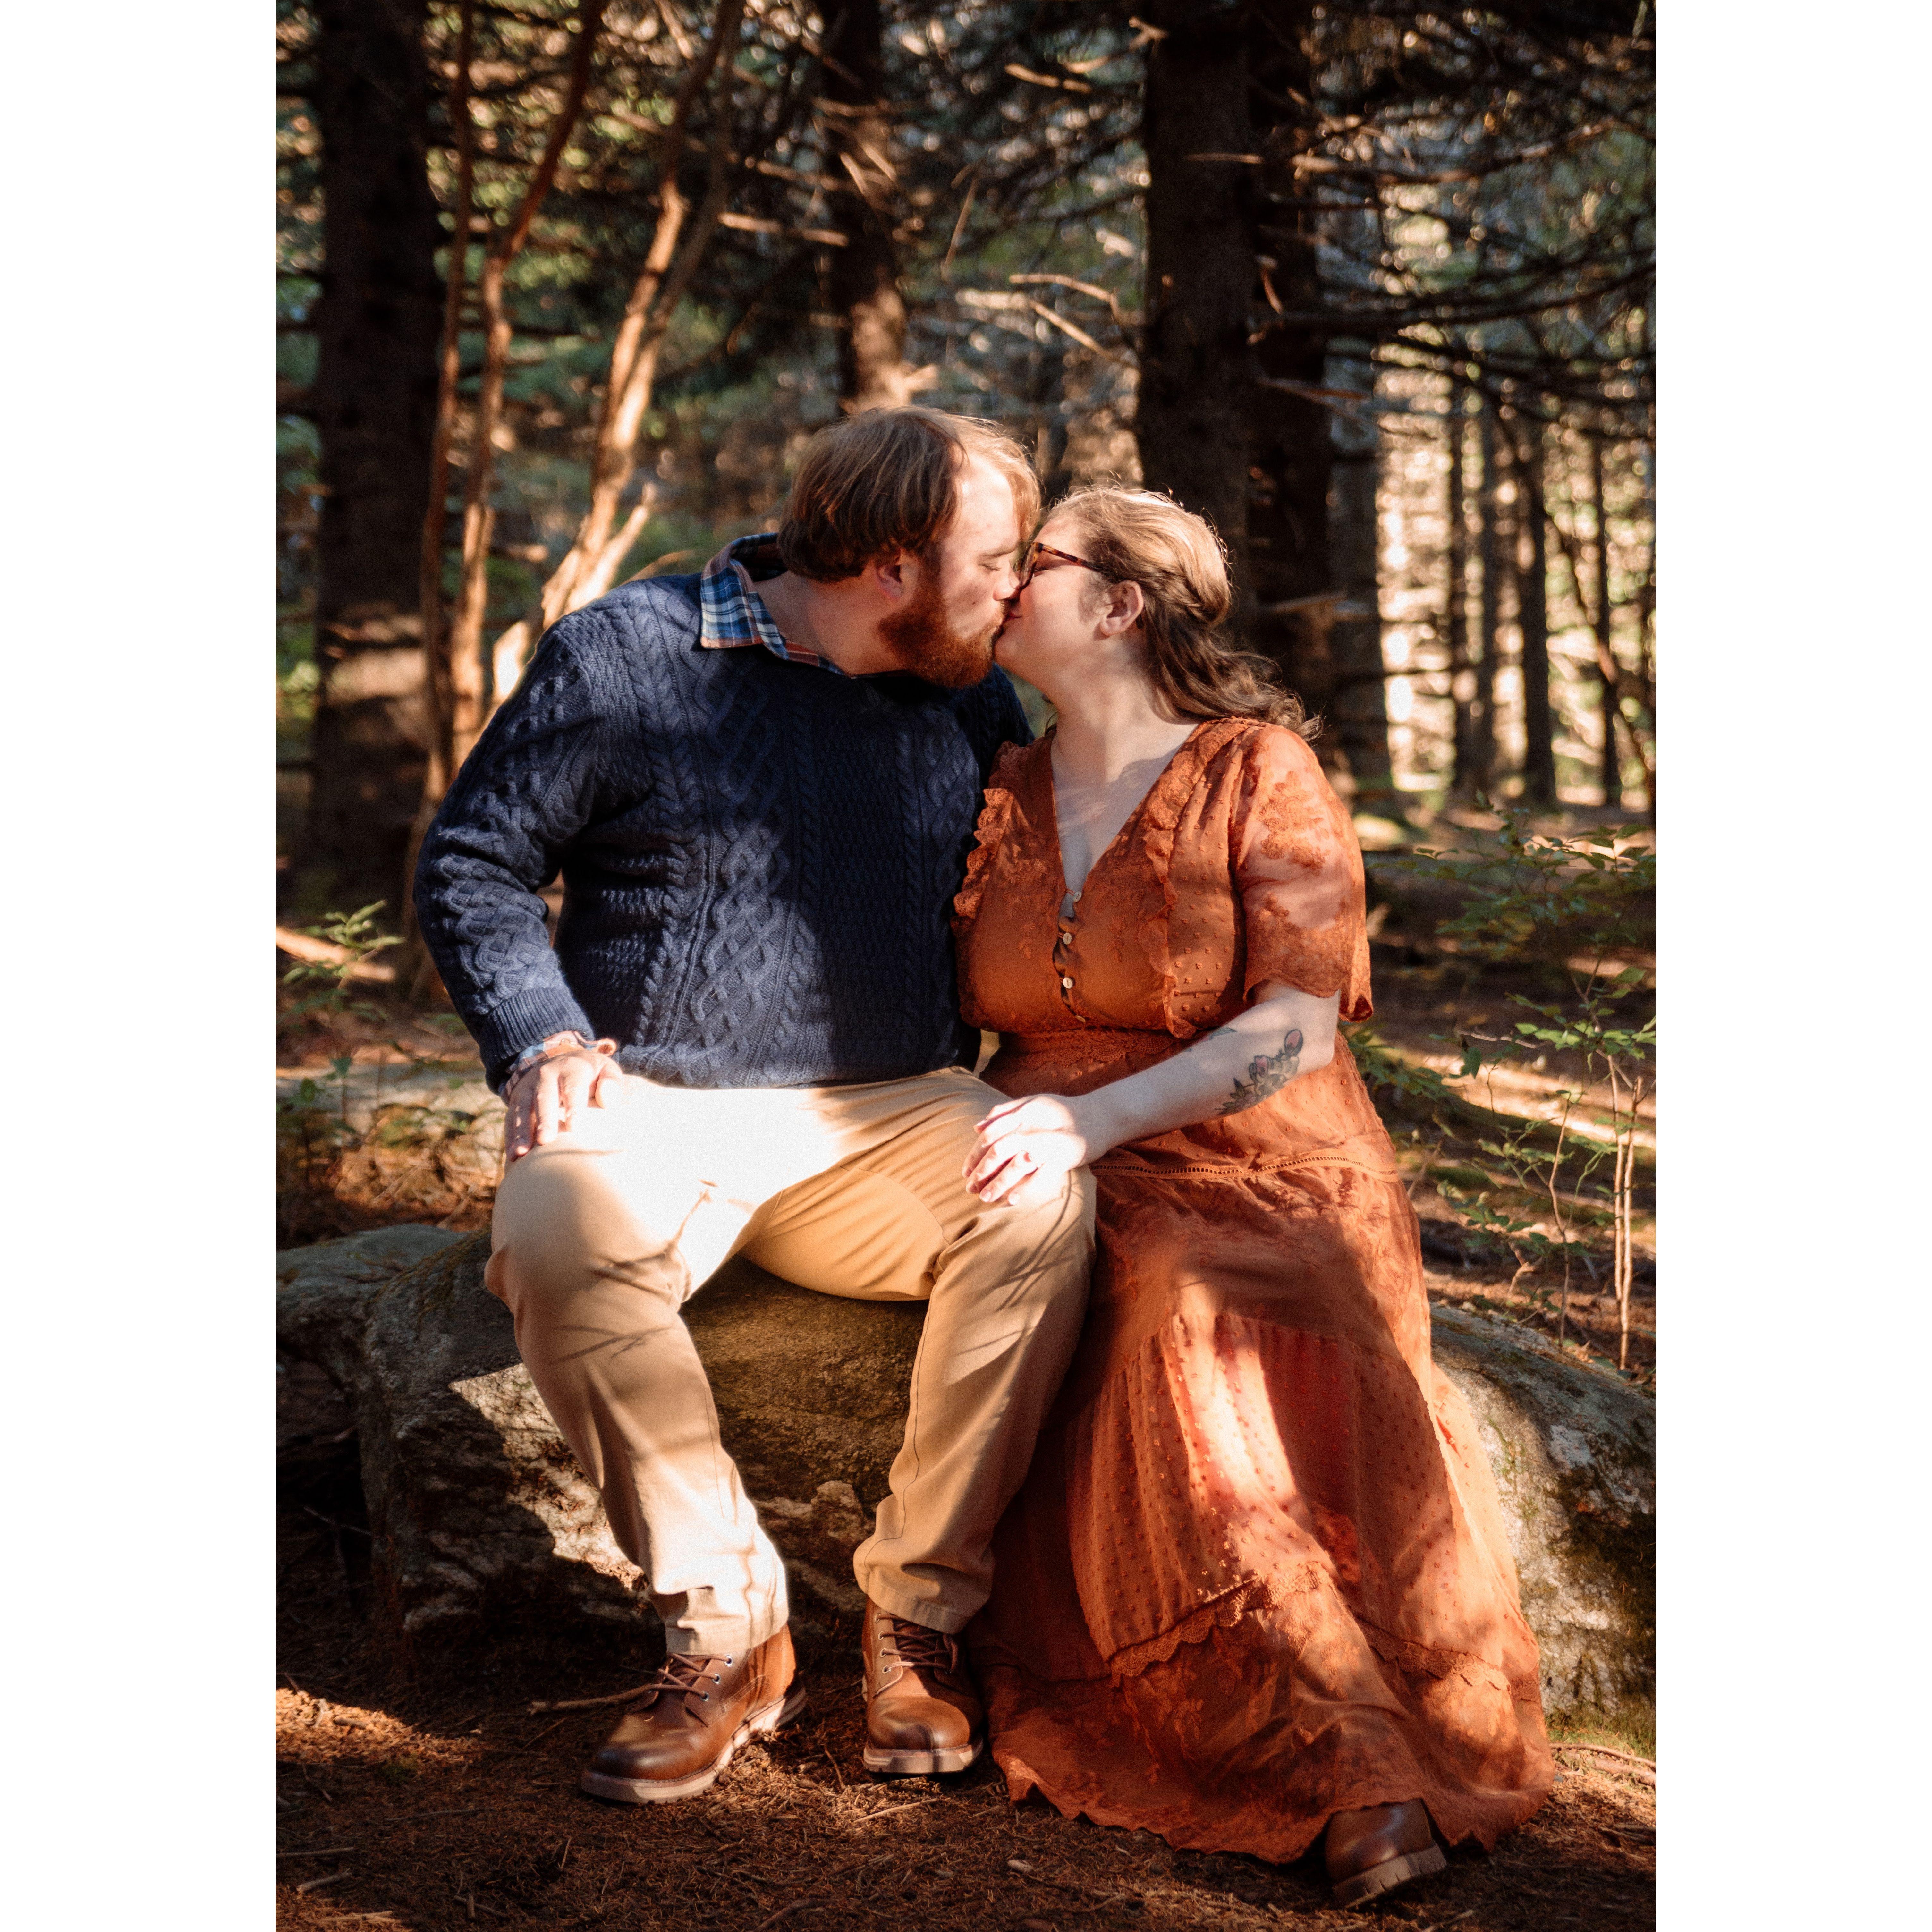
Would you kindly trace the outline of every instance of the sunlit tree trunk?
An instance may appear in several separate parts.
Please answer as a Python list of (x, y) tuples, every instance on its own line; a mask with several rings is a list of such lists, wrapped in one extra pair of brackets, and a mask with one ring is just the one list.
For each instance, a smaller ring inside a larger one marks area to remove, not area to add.
[(902, 406), (911, 398), (910, 375), (904, 359), (907, 312), (899, 284), (898, 253), (892, 232), (897, 175), (891, 152), (893, 125), (885, 98), (880, 0), (828, 0), (823, 43), (824, 87), (820, 106), (826, 122), (835, 170), (848, 178), (854, 192), (835, 196), (833, 218), (846, 245), (828, 250), (827, 296), (832, 312), (840, 318), (838, 394), (849, 411)]
[(1474, 674), (1471, 700), (1471, 790), (1486, 795), (1492, 790), (1496, 776), (1496, 746), (1495, 712), (1496, 676), (1502, 628), (1503, 541), (1498, 441), (1493, 405), (1487, 396), (1478, 394), (1478, 430), (1481, 474), (1478, 503), (1480, 584), (1474, 608), (1472, 641)]
[(1522, 417), (1518, 495), (1517, 590), (1526, 737), (1523, 778), (1525, 802), (1547, 808), (1556, 802), (1548, 634), (1546, 522), (1544, 512), (1544, 427), (1540, 416)]
[[(490, 490), (512, 330), (506, 304), (506, 280), (555, 180), (566, 144), (582, 110), (607, 0), (581, 0), (570, 68), (543, 152), (508, 223), (490, 236), (476, 282), (484, 348), (464, 466), (460, 560), (457, 592), (446, 622), (441, 621), (440, 533), (447, 471), (439, 465), (434, 490), (419, 502), (417, 578), (419, 628), (428, 618), (435, 632), (423, 666), (422, 701), (430, 722), (430, 738), (399, 872), (409, 944), (400, 970), (413, 996), (425, 997), (436, 983), (434, 969), (415, 928), (411, 894), (416, 856), (439, 804), (489, 716), (489, 669), (483, 655), (488, 596), (488, 566), (495, 518)], [(468, 235), (458, 234), (446, 286), (438, 411), (446, 437), (454, 418), (458, 361), (454, 348)], [(469, 20), (465, 10), (452, 106), (463, 110), (458, 127), (460, 220), (467, 220), (472, 131), (468, 125), (470, 78), (466, 72)]]
[(440, 295), (434, 263), (440, 221), (427, 176), (425, 0), (316, 0), (313, 106), (320, 134), (325, 263), (316, 316), (317, 363), (312, 402), (321, 446), (316, 654), (320, 678), (311, 747), (313, 790), (296, 864), (304, 894), (346, 910), (381, 899), (392, 919), (400, 913), (398, 886), (429, 749), (418, 613), (418, 543), (436, 412)]
[[(704, 48), (679, 86), (661, 153), (657, 218), (649, 247), (614, 340), (591, 460), (590, 502), (569, 550), (542, 586), (537, 603), (498, 638), (492, 650), (493, 705), (500, 705), (510, 694), (542, 633), (562, 616), (604, 594), (644, 529), (656, 503), (656, 488), (647, 482), (620, 520), (624, 496), (636, 477), (639, 440), (652, 403), (661, 351), (670, 323), (718, 225), (730, 188), (734, 63), (742, 25), (744, 0), (728, 0), (719, 9)], [(694, 106), (716, 75), (705, 195), (694, 210), (680, 181)]]
[(1594, 434), (1588, 437), (1591, 499), (1594, 529), (1593, 558), (1594, 582), (1593, 623), (1605, 668), (1600, 675), (1600, 710), (1602, 740), (1600, 775), (1603, 804), (1607, 808), (1619, 808), (1624, 802), (1618, 733), (1622, 724), (1618, 680), (1610, 668), (1615, 662), (1613, 607), (1611, 600), (1606, 494), (1605, 490), (1604, 439)]
[(488, 566), (494, 533), (494, 468), (512, 331), (506, 304), (506, 276), (528, 240), (536, 217), (555, 180), (564, 148), (582, 110), (606, 0), (584, 0), (578, 10), (571, 68), (541, 157), (509, 222), (491, 237), (478, 278), (477, 302), (483, 334), (483, 357), (471, 425), (464, 488), (459, 586), (443, 644), (444, 667), (434, 687), (447, 695), (440, 718), (436, 760), (424, 796), (431, 808), (482, 730), (489, 712), (490, 668), (483, 655), (488, 600)]
[(1451, 379), (1447, 430), (1449, 460), (1446, 504), (1448, 583), (1444, 604), (1444, 625), (1452, 713), (1451, 790), (1467, 794), (1476, 784), (1472, 710), (1474, 676), (1469, 641), (1468, 507), (1466, 484), (1468, 388), (1462, 382)]

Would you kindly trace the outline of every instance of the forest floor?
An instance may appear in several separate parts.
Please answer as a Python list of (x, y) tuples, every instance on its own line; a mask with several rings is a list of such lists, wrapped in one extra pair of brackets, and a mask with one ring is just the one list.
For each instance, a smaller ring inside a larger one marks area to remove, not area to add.
[[(558, 1644), (425, 1671), (370, 1650), (367, 1531), (346, 1412), (318, 1378), (284, 1377), (278, 1440), (278, 1924), (284, 1928), (604, 1924), (642, 1932), (789, 1932), (916, 1922), (925, 1932), (998, 1928), (1033, 1932), (1361, 1924), (1486, 1932), (1654, 1923), (1654, 1743), (1651, 1732), (1558, 1732), (1561, 1778), (1543, 1810), (1490, 1853), (1458, 1847), (1446, 1872), (1351, 1912), (1333, 1907), (1316, 1856), (1280, 1868), (1246, 1856), (1174, 1852), (1158, 1838), (1063, 1819), (1039, 1800), (1012, 1807), (990, 1764), (953, 1779), (876, 1781), (862, 1769), (856, 1643), (806, 1638), (800, 1651), (811, 1704), (792, 1728), (740, 1755), (713, 1791), (676, 1807), (607, 1807), (578, 1794), (576, 1774), (612, 1720), (610, 1711), (531, 1712), (531, 1703), (615, 1693), (638, 1680), (643, 1666)], [(305, 1014), (283, 994), (278, 1230), (284, 1246), (406, 1221), (468, 1229), (487, 1226), (495, 1177), (479, 1067), (451, 1018), (403, 1006), (378, 968), (368, 968)], [(1500, 1126), (1547, 1133), (1558, 1082), (1593, 1098), (1580, 1067), (1511, 1066), (1447, 1106), (1377, 1088), (1421, 1221), (1429, 1298), (1532, 1325), (1579, 1358), (1613, 1370), (1622, 1340), (1632, 1379), (1654, 1386), (1656, 1332), (1648, 1133), (1640, 1134), (1636, 1288), (1621, 1338), (1600, 1178), (1558, 1188), (1575, 1235), (1570, 1281), (1470, 1222), (1472, 1196), (1528, 1219), (1550, 1204), (1493, 1155)], [(1460, 1039), (1505, 1024), (1520, 978), (1459, 959), (1431, 940), (1433, 918), (1398, 903), (1381, 916), (1372, 950), (1378, 1045), (1404, 1065), (1453, 1070)]]
[(280, 1469), (277, 1796), (278, 1926), (293, 1929), (385, 1924), (420, 1932), (496, 1924), (560, 1928), (605, 1923), (624, 1932), (743, 1932), (917, 1924), (922, 1932), (1186, 1932), (1364, 1924), (1473, 1932), (1538, 1932), (1571, 1924), (1638, 1928), (1654, 1923), (1655, 1790), (1646, 1767), (1574, 1747), (1587, 1742), (1649, 1755), (1648, 1736), (1560, 1732), (1558, 1781), (1543, 1810), (1491, 1852), (1456, 1848), (1445, 1872), (1366, 1906), (1344, 1912), (1330, 1900), (1318, 1855), (1280, 1868), (1248, 1856), (1174, 1851), (1158, 1838), (1063, 1818), (1039, 1799), (1012, 1806), (989, 1762), (953, 1778), (877, 1780), (864, 1771), (856, 1642), (803, 1636), (800, 1664), (811, 1701), (788, 1730), (741, 1753), (711, 1792), (673, 1807), (608, 1806), (579, 1795), (576, 1777), (614, 1718), (612, 1710), (532, 1711), (532, 1704), (623, 1691), (643, 1674), (556, 1646), (412, 1671), (372, 1652), (368, 1640), (369, 1572), (353, 1441), (338, 1438), (325, 1408), (284, 1417), (296, 1430)]

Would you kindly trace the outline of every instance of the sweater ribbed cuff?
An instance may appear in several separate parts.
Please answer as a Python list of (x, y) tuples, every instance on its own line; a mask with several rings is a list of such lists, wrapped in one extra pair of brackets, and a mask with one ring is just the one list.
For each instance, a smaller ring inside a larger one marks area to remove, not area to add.
[(513, 1062), (526, 1048), (557, 1033), (574, 1028), (588, 1040), (597, 1037), (597, 1030), (566, 987), (559, 984), (533, 988), (507, 1000), (470, 1023), (485, 1067), (486, 1082), (500, 1095)]

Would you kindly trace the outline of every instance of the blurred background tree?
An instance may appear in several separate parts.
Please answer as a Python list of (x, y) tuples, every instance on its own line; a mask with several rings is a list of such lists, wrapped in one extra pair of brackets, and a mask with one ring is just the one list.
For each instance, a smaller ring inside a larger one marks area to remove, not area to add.
[(1389, 0), (994, 0), (941, 9), (891, 0), (281, 0), (278, 676), (284, 908), (292, 919), (377, 900), (400, 930), (412, 838), (548, 622), (638, 572), (696, 568), (728, 536), (770, 526), (804, 440), (842, 410), (914, 399), (1005, 422), (1034, 452), (1049, 497), (1080, 479), (1144, 479), (1213, 519), (1236, 561), (1244, 637), (1276, 660), (1324, 724), (1317, 746), (1372, 847), (1510, 802), (1574, 823), (1613, 821), (1653, 806), (1652, 47), (1648, 6), (1536, 0), (1435, 11)]

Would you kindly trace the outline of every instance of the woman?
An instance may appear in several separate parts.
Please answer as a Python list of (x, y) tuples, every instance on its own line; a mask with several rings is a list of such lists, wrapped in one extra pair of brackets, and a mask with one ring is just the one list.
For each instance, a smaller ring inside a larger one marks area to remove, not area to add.
[(1492, 1480), (1466, 1405), (1433, 1372), (1417, 1227), (1387, 1138), (1336, 1024), (1370, 1014), (1361, 860), (1351, 824), (1297, 728), (1300, 706), (1216, 635), (1232, 602), (1225, 559), (1207, 525), (1159, 495), (1110, 488), (1078, 493), (1055, 508), (1033, 547), (997, 656), (1055, 705), (1058, 724), (1039, 743), (1001, 753), (955, 913), (965, 1015), (1003, 1040), (984, 1077), (1013, 1099), (986, 1117), (965, 1175), (983, 1200), (1010, 1199), (1083, 1162), (1097, 1180), (1100, 1245), (1088, 1328), (1030, 1474), (998, 1532), (995, 1594), (971, 1631), (998, 1757), (1016, 1799), (1038, 1788), (1065, 1813), (1157, 1832), (1175, 1845), (1292, 1860), (1321, 1838), (1338, 1901), (1353, 1904), (1444, 1864), (1433, 1837), (1489, 1844), (1534, 1811), (1552, 1784), (1533, 1640), (1522, 1617)]

